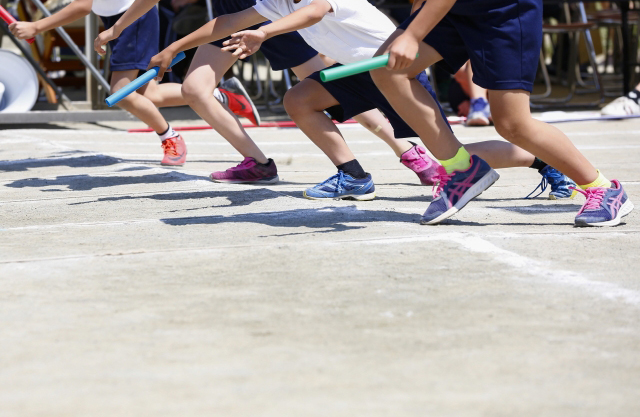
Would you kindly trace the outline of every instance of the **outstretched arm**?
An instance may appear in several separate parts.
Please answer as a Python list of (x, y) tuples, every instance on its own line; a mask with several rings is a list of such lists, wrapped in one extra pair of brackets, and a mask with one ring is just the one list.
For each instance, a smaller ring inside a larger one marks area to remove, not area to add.
[(99, 54), (103, 55), (107, 52), (103, 48), (109, 41), (118, 38), (124, 29), (125, 29), (150, 10), (160, 1), (158, 0), (136, 0), (129, 8), (111, 28), (104, 31), (98, 35), (94, 42), (94, 48)]
[(16, 22), (10, 25), (10, 30), (14, 36), (20, 39), (29, 39), (43, 32), (68, 24), (86, 16), (91, 12), (92, 0), (76, 0), (71, 3), (58, 12), (50, 16), (35, 22)]
[(244, 58), (256, 52), (264, 41), (278, 35), (299, 30), (313, 25), (321, 21), (327, 13), (332, 11), (331, 5), (325, 0), (313, 0), (310, 4), (274, 22), (264, 26), (257, 30), (247, 31), (243, 31), (233, 34), (231, 39), (225, 42), (223, 50), (230, 51), (235, 50), (234, 55), (240, 58)]
[(151, 59), (149, 66), (151, 68), (156, 66), (160, 67), (158, 78), (163, 76), (171, 61), (179, 52), (218, 40), (240, 30), (266, 21), (267, 19), (261, 15), (252, 7), (240, 12), (221, 16), (209, 22), (196, 31), (185, 37), (173, 43)]

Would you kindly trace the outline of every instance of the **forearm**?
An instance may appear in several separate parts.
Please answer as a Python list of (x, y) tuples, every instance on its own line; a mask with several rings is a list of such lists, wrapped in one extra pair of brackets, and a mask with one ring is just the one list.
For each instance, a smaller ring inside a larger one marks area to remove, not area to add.
[(114, 25), (113, 28), (114, 33), (118, 36), (122, 33), (122, 31), (128, 27), (154, 7), (160, 0), (136, 0)]
[(321, 1), (323, 2), (314, 2), (268, 25), (261, 27), (260, 30), (264, 32), (267, 39), (286, 33), (295, 31), (309, 27), (321, 21), (325, 15), (331, 11), (331, 7), (328, 2)]
[(406, 30), (405, 32), (416, 39), (421, 40), (440, 22), (453, 6), (457, 0), (427, 0), (426, 3), (420, 12)]
[(411, 14), (415, 13), (426, 0), (415, 0), (413, 3), (411, 11)]
[(183, 51), (227, 37), (234, 33), (246, 28), (263, 22), (267, 20), (259, 14), (252, 8), (240, 12), (221, 16), (209, 22), (196, 31), (181, 39), (173, 43), (168, 47), (176, 54)]
[(91, 12), (92, 0), (76, 0), (71, 3), (58, 12), (50, 16), (35, 22), (37, 34), (48, 31), (67, 24), (71, 23), (84, 17)]

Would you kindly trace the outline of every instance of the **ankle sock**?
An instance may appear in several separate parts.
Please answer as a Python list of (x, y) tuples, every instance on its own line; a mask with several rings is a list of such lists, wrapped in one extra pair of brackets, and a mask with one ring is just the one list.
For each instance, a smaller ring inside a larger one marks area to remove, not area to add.
[(588, 188), (598, 187), (611, 188), (612, 186), (611, 182), (598, 170), (597, 169), (598, 176), (596, 180), (589, 184), (583, 185), (579, 185), (580, 188), (584, 190)]
[(640, 91), (636, 89), (635, 89), (631, 91), (627, 94), (627, 96), (628, 98), (634, 101), (638, 104), (640, 105)]
[(273, 162), (273, 160), (269, 158), (266, 163), (259, 163), (256, 159), (256, 163), (261, 166), (267, 167), (271, 165)]
[(545, 163), (545, 162), (536, 157), (535, 157), (534, 161), (530, 167), (530, 168), (538, 170), (538, 173), (549, 165)]
[(460, 147), (457, 153), (453, 158), (446, 160), (439, 160), (440, 164), (444, 167), (447, 173), (450, 174), (455, 171), (465, 171), (472, 165), (470, 160), (471, 156), (468, 152), (464, 147)]
[(175, 137), (178, 136), (178, 135), (170, 125), (169, 125), (167, 129), (164, 133), (158, 135), (161, 141), (163, 141), (169, 138)]
[(367, 174), (356, 159), (347, 162), (339, 165), (338, 164), (337, 169), (344, 172), (344, 173), (349, 175), (356, 179), (363, 179), (367, 177)]

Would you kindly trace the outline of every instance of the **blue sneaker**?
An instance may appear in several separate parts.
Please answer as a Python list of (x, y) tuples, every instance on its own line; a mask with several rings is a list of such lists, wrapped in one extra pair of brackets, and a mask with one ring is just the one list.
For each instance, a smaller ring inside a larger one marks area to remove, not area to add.
[(619, 224), (622, 217), (626, 216), (633, 210), (634, 205), (628, 198), (620, 183), (616, 180), (611, 180), (613, 188), (595, 187), (589, 188), (584, 191), (578, 188), (575, 189), (586, 197), (586, 201), (579, 212), (575, 219), (575, 226), (583, 227), (590, 226), (614, 226)]
[(342, 171), (338, 171), (338, 173), (315, 186), (304, 191), (304, 197), (310, 199), (353, 199), (361, 201), (373, 200), (375, 197), (375, 186), (369, 173), (365, 179), (356, 179)]
[(439, 167), (438, 176), (438, 185), (434, 194), (434, 198), (426, 211), (422, 217), (421, 224), (426, 225), (431, 225), (436, 224), (452, 216), (461, 209), (472, 199), (478, 196), (496, 182), (499, 178), (499, 174), (489, 166), (486, 162), (475, 155), (471, 155), (471, 166), (465, 171), (455, 171), (448, 175), (443, 167)]
[[(540, 183), (530, 194), (525, 197), (525, 199), (536, 198), (544, 192), (548, 186), (551, 186), (551, 190), (548, 198), (552, 200), (573, 197), (576, 186), (575, 182), (561, 172), (550, 166), (547, 166), (540, 171), (542, 178)], [(539, 193), (532, 197), (531, 196), (539, 189), (541, 189)]]
[(470, 104), (470, 110), (466, 122), (466, 126), (489, 126), (491, 122), (491, 115), (489, 103), (483, 98), (479, 98), (477, 99), (471, 99)]

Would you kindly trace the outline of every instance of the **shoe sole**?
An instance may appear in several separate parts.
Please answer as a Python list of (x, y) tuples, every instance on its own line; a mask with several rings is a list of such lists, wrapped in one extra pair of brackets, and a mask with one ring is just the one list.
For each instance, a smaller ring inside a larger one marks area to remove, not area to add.
[(185, 162), (179, 163), (169, 163), (161, 162), (161, 166), (183, 166)]
[(452, 216), (465, 207), (468, 202), (480, 195), (494, 184), (501, 176), (494, 170), (492, 169), (469, 189), (455, 205), (444, 213), (432, 220), (427, 220), (421, 219), (421, 225), (434, 225)]
[(309, 196), (304, 190), (303, 195), (304, 197), (311, 200), (327, 200), (332, 199), (336, 200), (345, 199), (351, 199), (359, 201), (369, 201), (375, 199), (376, 194), (375, 192), (371, 193), (356, 195), (347, 195), (336, 197), (315, 197)]
[(244, 184), (259, 184), (266, 185), (275, 184), (279, 182), (279, 175), (271, 178), (258, 180), (232, 180), (220, 179), (216, 179), (209, 177), (211, 181), (218, 183)]
[(595, 223), (591, 223), (576, 221), (575, 224), (576, 227), (608, 227), (620, 225), (622, 217), (623, 217), (631, 213), (634, 208), (633, 203), (628, 199), (621, 207), (615, 218), (609, 221)]
[(489, 119), (485, 118), (477, 118), (475, 119), (467, 120), (466, 123), (467, 126), (488, 126), (491, 124), (490, 123)]

